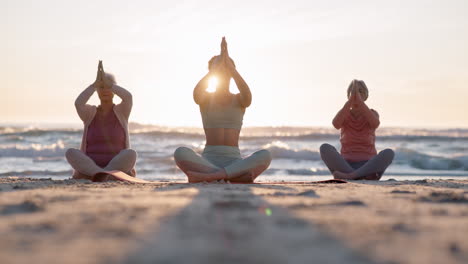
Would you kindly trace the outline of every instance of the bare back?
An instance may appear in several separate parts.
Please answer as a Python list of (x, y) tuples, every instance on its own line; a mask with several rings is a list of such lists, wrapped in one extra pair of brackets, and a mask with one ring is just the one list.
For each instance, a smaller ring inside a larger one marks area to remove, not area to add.
[(205, 128), (206, 144), (207, 145), (217, 145), (234, 146), (238, 146), (240, 131), (241, 130), (229, 128)]
[(217, 97), (212, 94), (208, 98), (203, 105), (200, 105), (200, 109), (206, 137), (206, 144), (211, 145), (238, 146), (239, 137), (242, 125), (243, 116), (245, 112), (245, 108), (240, 105), (239, 101), (239, 97), (240, 96), (228, 93), (221, 97)]

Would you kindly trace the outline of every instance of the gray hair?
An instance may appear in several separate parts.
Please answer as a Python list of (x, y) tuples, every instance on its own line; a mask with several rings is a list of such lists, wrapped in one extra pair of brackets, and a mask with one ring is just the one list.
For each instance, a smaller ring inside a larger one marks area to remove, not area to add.
[(112, 73), (105, 73), (105, 78), (109, 79), (113, 84), (116, 84), (116, 80), (115, 77)]

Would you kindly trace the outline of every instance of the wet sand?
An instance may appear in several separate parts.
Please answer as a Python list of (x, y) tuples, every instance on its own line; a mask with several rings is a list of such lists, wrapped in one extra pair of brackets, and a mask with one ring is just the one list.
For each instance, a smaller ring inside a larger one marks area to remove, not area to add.
[(359, 181), (342, 184), (274, 184), (265, 182), (260, 184), (193, 184), (158, 182), (142, 185), (119, 182), (98, 183), (82, 180), (42, 180), (19, 178), (0, 178), (0, 257), (3, 263), (271, 263), (468, 263), (468, 180), (370, 181)]

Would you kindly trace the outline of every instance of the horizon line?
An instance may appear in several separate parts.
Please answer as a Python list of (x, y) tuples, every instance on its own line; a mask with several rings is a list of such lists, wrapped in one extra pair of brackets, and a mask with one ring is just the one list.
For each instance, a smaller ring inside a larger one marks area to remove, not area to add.
[[(30, 126), (44, 126), (49, 127), (58, 126), (61, 128), (68, 126), (72, 126), (74, 127), (83, 125), (81, 122), (25, 122), (21, 121), (19, 122), (0, 122), (0, 127), (11, 126), (17, 126), (21, 127)], [(468, 129), (468, 125), (462, 126), (425, 126), (397, 125), (385, 125), (378, 128), (379, 129), (421, 129), (437, 130), (460, 129)], [(250, 125), (244, 126), (241, 128), (323, 128), (335, 128), (331, 125), (327, 126), (319, 125), (294, 125), (281, 124), (277, 125), (269, 125), (252, 126)], [(148, 123), (132, 121), (129, 125), (131, 124), (145, 126), (163, 127), (170, 128), (180, 128), (203, 129), (203, 126), (176, 125), (168, 125), (152, 123)]]

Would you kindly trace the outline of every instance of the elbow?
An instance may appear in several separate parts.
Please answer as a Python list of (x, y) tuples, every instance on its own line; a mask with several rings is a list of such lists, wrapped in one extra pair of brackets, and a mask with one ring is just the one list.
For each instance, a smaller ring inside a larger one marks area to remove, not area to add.
[[(128, 104), (131, 105), (133, 104), (133, 97), (131, 93), (127, 91), (122, 89), (123, 91), (124, 92), (120, 91), (118, 93), (114, 92), (116, 95), (122, 99), (122, 103)], [(114, 88), (116, 86), (115, 84)]]
[(242, 106), (246, 108), (250, 106), (252, 102), (252, 100), (253, 99), (249, 98), (245, 100), (244, 100), (242, 104)]
[(199, 98), (197, 90), (198, 85), (193, 91), (193, 99), (196, 104), (199, 104)]
[(126, 108), (130, 109), (128, 111), (130, 112), (133, 106), (133, 98), (131, 94), (129, 94), (129, 95), (125, 100), (125, 102)]
[(374, 123), (374, 128), (378, 128), (380, 125), (380, 121), (378, 120), (377, 119)]
[(193, 95), (193, 99), (196, 104), (199, 105), (203, 104), (206, 100), (207, 95), (206, 93), (202, 93), (202, 92), (198, 90), (194, 90)]
[(198, 105), (200, 104), (200, 100), (199, 97), (194, 94), (193, 97), (194, 102)]
[(380, 122), (377, 118), (376, 120), (370, 120), (368, 123), (371, 128), (376, 129), (380, 126)]
[(241, 93), (240, 96), (240, 101), (242, 105), (242, 106), (246, 108), (250, 106), (252, 102), (252, 95), (249, 90), (249, 92), (247, 93), (243, 93), (245, 94)]
[(333, 120), (332, 123), (333, 127), (338, 130), (341, 128), (341, 124), (340, 124), (335, 120)]
[(78, 109), (81, 104), (79, 99), (76, 99), (74, 103), (76, 109), (77, 108)]

